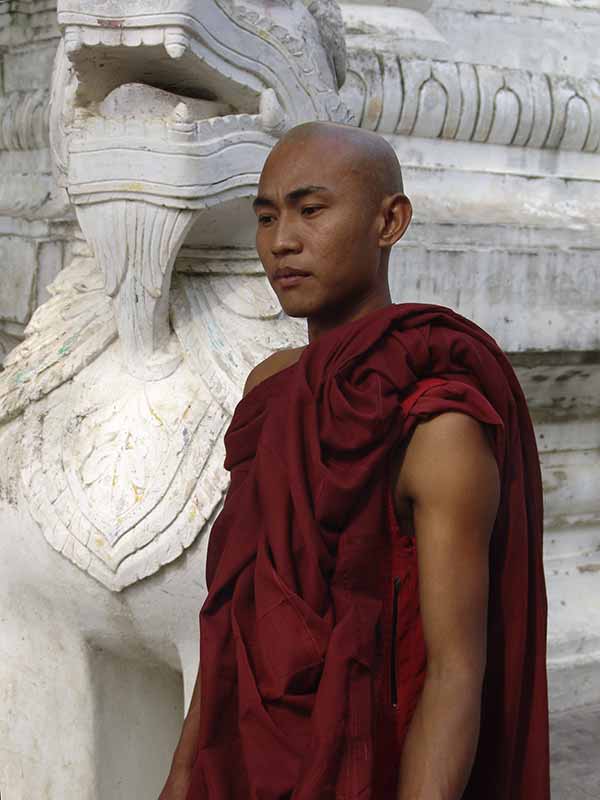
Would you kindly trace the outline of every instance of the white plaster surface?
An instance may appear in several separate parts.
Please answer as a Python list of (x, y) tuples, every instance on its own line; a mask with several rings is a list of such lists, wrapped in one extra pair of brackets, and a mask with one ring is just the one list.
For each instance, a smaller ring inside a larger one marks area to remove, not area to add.
[(24, 243), (15, 237), (6, 236), (0, 238), (0, 263), (7, 264), (17, 263), (19, 268), (14, 271), (13, 280), (3, 282), (3, 291), (0, 296), (0, 315), (11, 321), (23, 323), (27, 321), (31, 313), (31, 306), (34, 300), (34, 282), (37, 265), (37, 249), (34, 243)]
[(593, 2), (552, 2), (533, 0), (436, 0), (426, 15), (452, 45), (453, 56), (456, 60), (523, 68), (534, 71), (550, 72), (581, 77), (598, 75), (600, 54), (597, 45), (599, 35), (600, 17), (598, 5)]
[(182, 683), (179, 673), (161, 666), (145, 664), (143, 658), (129, 659), (101, 648), (91, 647), (90, 652), (90, 670), (93, 677), (94, 703), (94, 759), (97, 764), (111, 765), (106, 769), (98, 769), (97, 797), (115, 800), (130, 800), (135, 797), (155, 798), (161, 790), (170, 767), (172, 745), (178, 740), (183, 720), (183, 698)]
[(600, 796), (600, 765), (598, 757), (600, 750), (600, 704), (580, 707), (551, 715), (550, 724), (551, 758), (551, 792), (552, 800), (593, 800)]

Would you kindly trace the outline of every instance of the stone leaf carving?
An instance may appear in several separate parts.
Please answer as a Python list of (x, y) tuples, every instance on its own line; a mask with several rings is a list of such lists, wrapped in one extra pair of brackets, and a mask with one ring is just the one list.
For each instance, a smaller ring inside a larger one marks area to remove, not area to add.
[(114, 592), (158, 570), (189, 546), (217, 506), (226, 485), (220, 439), (227, 415), (183, 363), (165, 381), (169, 384), (157, 393), (157, 384), (136, 381), (132, 376), (106, 381), (105, 369), (113, 370), (118, 354), (111, 348), (90, 369), (25, 412), (23, 449), (28, 455), (22, 474), (24, 495), (49, 544)]

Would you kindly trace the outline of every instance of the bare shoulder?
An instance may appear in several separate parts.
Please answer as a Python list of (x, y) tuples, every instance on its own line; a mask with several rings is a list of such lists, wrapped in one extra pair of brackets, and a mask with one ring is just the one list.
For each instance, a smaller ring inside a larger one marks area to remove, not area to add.
[(466, 413), (450, 411), (439, 414), (417, 425), (403, 454), (396, 483), (397, 496), (413, 500), (443, 498), (444, 493), (491, 491), (495, 495), (499, 480), (497, 465), (486, 426)]
[(248, 375), (243, 392), (243, 397), (252, 389), (264, 380), (297, 361), (300, 357), (301, 353), (305, 346), (302, 347), (280, 350), (273, 353), (253, 368)]

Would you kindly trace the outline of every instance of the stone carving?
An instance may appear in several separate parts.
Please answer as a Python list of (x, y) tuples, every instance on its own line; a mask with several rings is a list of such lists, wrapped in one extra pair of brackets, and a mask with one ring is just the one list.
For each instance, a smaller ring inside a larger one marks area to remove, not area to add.
[(302, 0), (317, 21), (323, 46), (335, 74), (338, 89), (344, 84), (346, 76), (346, 48), (343, 19), (339, 6), (335, 0)]
[(91, 203), (79, 207), (79, 221), (88, 241), (93, 242), (97, 262), (104, 274), (104, 290), (114, 301), (116, 320), (126, 365), (132, 375), (157, 379), (170, 375), (179, 363), (181, 355), (171, 336), (168, 318), (171, 274), (175, 257), (193, 221), (193, 211), (177, 208), (170, 208), (133, 200), (120, 199), (109, 202)]
[(349, 51), (348, 79), (341, 95), (358, 116), (360, 125), (383, 133), (458, 140), (546, 149), (559, 149), (597, 153), (600, 149), (600, 82), (483, 65), (419, 59), (399, 59), (389, 54), (379, 57), (373, 52)]
[(117, 333), (113, 311), (103, 289), (102, 277), (95, 264), (89, 259), (76, 258), (67, 269), (62, 271), (48, 288), (52, 298), (36, 309), (26, 329), (26, 339), (6, 357), (0, 384), (0, 425), (22, 413), (28, 404), (40, 399), (71, 378), (115, 340)]
[[(510, 144), (538, 148), (597, 152), (600, 147), (600, 81), (481, 65), (417, 59), (398, 59), (386, 53), (378, 56), (376, 52), (349, 49), (348, 54), (348, 80), (341, 94), (354, 111), (359, 125), (386, 134), (394, 133), (500, 144)], [(16, 138), (20, 134), (10, 132)]]
[(28, 506), (52, 546), (108, 587), (116, 591), (156, 571), (163, 564), (175, 559), (195, 538), (218, 503), (227, 483), (222, 468), (223, 453), (219, 442), (228, 415), (186, 363), (162, 381), (143, 383), (121, 370), (118, 347), (105, 351), (90, 367), (39, 404), (28, 407), (24, 422), (24, 450), (30, 454), (22, 474)]
[(49, 93), (45, 90), (40, 89), (29, 92), (13, 92), (0, 98), (0, 150), (24, 150), (41, 148), (48, 145), (49, 107)]
[(19, 338), (4, 331), (0, 330), (0, 372), (3, 368), (3, 362), (12, 349), (20, 342)]
[[(173, 261), (194, 220), (193, 211), (253, 193), (262, 163), (279, 132), (303, 120), (316, 118), (351, 119), (336, 91), (337, 81), (322, 48), (305, 46), (320, 36), (315, 3), (310, 14), (300, 3), (269, 6), (269, 16), (261, 14), (261, 6), (212, 1), (204, 4), (199, 16), (197, 2), (172, 0), (163, 4), (159, 15), (151, 13), (144, 2), (112, 2), (109, 8), (84, 0), (63, 0), (58, 6), (58, 21), (64, 28), (64, 47), (57, 54), (52, 116), (52, 145), (60, 180), (67, 186), (82, 228), (105, 274), (106, 290), (113, 299), (126, 362), (132, 374), (158, 380), (174, 370), (180, 355), (170, 350), (167, 299)], [(170, 108), (160, 88), (139, 85), (140, 63), (136, 49), (163, 47), (168, 61), (144, 65), (145, 80), (177, 84), (189, 97), (173, 94)], [(334, 15), (325, 13), (324, 39), (331, 41)], [(123, 105), (114, 95), (129, 90), (129, 104)], [(341, 64), (343, 51), (339, 43), (332, 64)], [(161, 109), (150, 118), (145, 111), (149, 105)], [(103, 71), (99, 64), (113, 66)]]
[[(50, 102), (50, 143), (55, 174), (73, 204), (93, 257), (76, 256), (50, 285), (51, 300), (37, 309), (25, 331), (26, 339), (8, 355), (0, 381), (0, 424), (23, 417), (22, 438), (14, 441), (9, 459), (20, 464), (22, 500), (52, 547), (111, 590), (119, 591), (173, 561), (193, 542), (216, 511), (226, 488), (221, 438), (248, 371), (261, 356), (301, 341), (304, 327), (298, 321), (281, 319), (280, 305), (239, 229), (219, 240), (217, 220), (222, 206), (243, 220), (244, 198), (254, 194), (262, 163), (281, 132), (300, 121), (317, 118), (351, 121), (337, 90), (344, 77), (345, 53), (340, 11), (333, 2), (286, 2), (241, 4), (219, 0), (199, 4), (190, 0), (165, 0), (159, 14), (144, 0), (61, 0), (57, 15), (64, 34), (56, 56)], [(180, 274), (173, 278), (174, 263), (183, 245)], [(244, 341), (239, 338), (239, 318), (244, 317)]]
[[(239, 396), (239, 388), (257, 351), (264, 357), (274, 350), (273, 344), (293, 346), (299, 343), (304, 328), (299, 320), (282, 321), (279, 303), (263, 275), (235, 275), (235, 264), (223, 264), (222, 255), (218, 265), (230, 274), (209, 279), (178, 275), (171, 294), (174, 328), (186, 358), (172, 374), (158, 382), (144, 382), (123, 371), (112, 307), (104, 292), (101, 273), (92, 259), (78, 258), (51, 284), (52, 300), (38, 308), (29, 325), (25, 342), (10, 354), (0, 384), (0, 424), (25, 411), (21, 449), (23, 496), (50, 545), (115, 592), (161, 568), (190, 545), (216, 508), (226, 487), (227, 477), (223, 470), (222, 434)], [(240, 350), (237, 322), (243, 316), (246, 330), (244, 345)], [(203, 267), (210, 273), (216, 253)]]

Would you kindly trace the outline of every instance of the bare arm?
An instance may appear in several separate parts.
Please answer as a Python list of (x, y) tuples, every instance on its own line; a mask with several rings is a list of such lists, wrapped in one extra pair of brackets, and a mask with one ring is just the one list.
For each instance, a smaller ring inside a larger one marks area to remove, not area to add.
[(447, 412), (419, 425), (413, 434), (402, 468), (404, 489), (412, 499), (419, 568), (419, 598), (427, 655), (427, 671), (423, 690), (411, 721), (401, 758), (397, 800), (460, 800), (469, 777), (478, 744), (482, 685), (486, 663), (489, 540), (499, 504), (500, 484), (497, 465), (482, 427), (473, 417), (457, 412)]
[(181, 735), (173, 756), (171, 768), (165, 785), (158, 800), (185, 800), (190, 783), (192, 770), (196, 756), (200, 726), (201, 684), (201, 672), (199, 666), (188, 712), (183, 724)]

